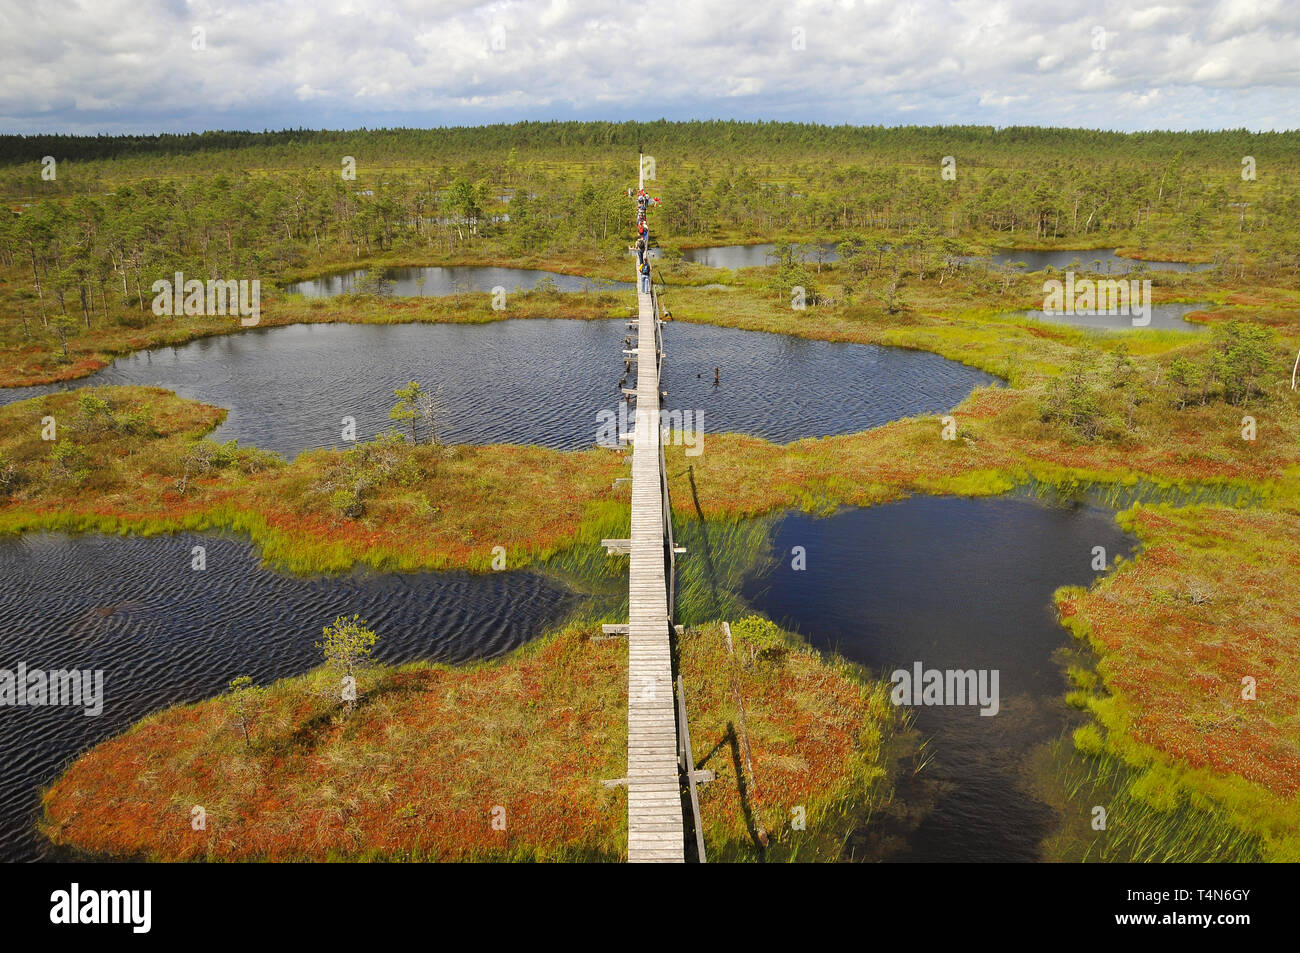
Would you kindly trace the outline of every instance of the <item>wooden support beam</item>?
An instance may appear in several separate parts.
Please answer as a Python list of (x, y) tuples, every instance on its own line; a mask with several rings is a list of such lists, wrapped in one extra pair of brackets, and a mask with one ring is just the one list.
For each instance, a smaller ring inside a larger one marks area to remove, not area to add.
[[(703, 784), (716, 780), (716, 774), (712, 770), (704, 769), (698, 769), (693, 772), (693, 779), (696, 784)], [(629, 778), (623, 777), (622, 778), (604, 779), (600, 782), (604, 787), (609, 788), (626, 787), (629, 782)]]
[(601, 545), (605, 547), (608, 554), (612, 555), (617, 554), (630, 554), (631, 550), (631, 539), (624, 539), (609, 538), (601, 540)]
[(630, 630), (628, 624), (602, 624), (602, 632), (607, 635), (628, 635)]

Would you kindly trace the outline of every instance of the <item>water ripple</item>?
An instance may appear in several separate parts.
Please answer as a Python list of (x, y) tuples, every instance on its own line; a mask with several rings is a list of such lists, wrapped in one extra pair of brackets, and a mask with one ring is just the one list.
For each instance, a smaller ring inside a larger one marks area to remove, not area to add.
[[(38, 534), (0, 541), (0, 668), (100, 669), (104, 672), (104, 713), (96, 718), (68, 708), (0, 707), (0, 860), (34, 860), (47, 856), (48, 846), (33, 832), (39, 792), (75, 754), (119, 732), (152, 711), (218, 694), (235, 676), (249, 674), (261, 684), (306, 671), (318, 663), (320, 629), (337, 615), (359, 613), (381, 636), (374, 657), (389, 664), (422, 659), (456, 663), (502, 655), (543, 631), (569, 613), (578, 597), (544, 577), (522, 572), (383, 574), (362, 572), (303, 580), (261, 568), (249, 542), (227, 537), (182, 535), (168, 538), (72, 537)], [(189, 567), (193, 545), (207, 548), (207, 569), (198, 573)]]
[[(617, 383), (624, 372), (620, 354), (626, 327), (622, 320), (583, 321), (529, 319), (486, 324), (306, 325), (257, 330), (134, 354), (81, 381), (47, 387), (0, 390), (0, 404), (66, 387), (106, 384), (149, 384), (231, 409), (215, 438), (260, 446), (291, 457), (308, 448), (348, 446), (341, 438), (344, 417), (356, 417), (358, 438), (369, 439), (388, 427), (394, 388), (416, 379), (438, 394), (441, 437), (450, 442), (538, 444), (564, 451), (595, 445), (600, 411), (620, 408)], [(905, 416), (946, 411), (993, 377), (927, 352), (813, 340), (706, 325), (672, 323), (665, 328), (667, 408), (702, 412), (704, 431), (749, 433), (779, 442), (865, 430)]]

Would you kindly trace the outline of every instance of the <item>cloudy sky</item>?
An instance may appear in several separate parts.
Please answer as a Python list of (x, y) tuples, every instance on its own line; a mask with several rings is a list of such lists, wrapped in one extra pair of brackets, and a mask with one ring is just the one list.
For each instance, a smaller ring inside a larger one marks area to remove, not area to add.
[(554, 118), (758, 118), (870, 124), (1029, 124), (1124, 129), (1300, 129), (1300, 0), (1168, 0), (1158, 3), (1061, 0), (882, 0), (501, 0), (491, 3), (403, 0), (0, 0), (0, 132), (141, 132), (298, 127), (427, 126)]

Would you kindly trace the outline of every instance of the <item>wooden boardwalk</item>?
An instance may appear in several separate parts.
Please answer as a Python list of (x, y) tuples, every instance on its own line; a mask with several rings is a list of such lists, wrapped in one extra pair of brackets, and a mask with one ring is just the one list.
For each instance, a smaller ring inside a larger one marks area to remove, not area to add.
[(628, 739), (628, 858), (630, 862), (684, 862), (684, 835), (671, 652), (671, 621), (669, 617), (665, 512), (661, 478), (660, 382), (657, 315), (653, 298), (638, 286), (636, 417), (633, 435), (628, 644), (629, 658)]

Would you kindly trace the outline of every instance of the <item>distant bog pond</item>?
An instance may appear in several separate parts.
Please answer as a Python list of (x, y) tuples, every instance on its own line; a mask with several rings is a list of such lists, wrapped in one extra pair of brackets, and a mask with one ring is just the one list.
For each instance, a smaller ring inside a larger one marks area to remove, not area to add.
[(1023, 271), (1039, 271), (1049, 267), (1062, 271), (1069, 269), (1108, 274), (1126, 274), (1141, 267), (1159, 271), (1194, 272), (1209, 270), (1214, 266), (1209, 263), (1192, 263), (1168, 261), (1141, 260), (1119, 256), (1114, 249), (1032, 251), (1012, 248), (997, 248), (989, 258), (973, 258), (973, 262), (987, 261), (996, 266), (1007, 264), (1020, 264)]
[[(1091, 315), (1069, 314), (1036, 310), (1032, 311), (1015, 312), (1018, 316), (1027, 317), (1046, 322), (1111, 331), (1138, 330), (1131, 314), (1101, 314)], [(1207, 329), (1209, 325), (1185, 321), (1185, 316), (1191, 312), (1216, 307), (1210, 302), (1172, 303), (1156, 304), (1151, 307), (1150, 322), (1143, 327), (1149, 329), (1191, 331), (1199, 332)]]
[[(945, 497), (918, 497), (865, 509), (844, 509), (825, 519), (790, 513), (776, 524), (770, 566), (747, 579), (742, 593), (752, 606), (796, 631), (820, 648), (836, 652), (888, 678), (894, 670), (971, 670), (998, 674), (997, 713), (982, 716), (978, 704), (915, 705), (915, 726), (928, 740), (929, 763), (918, 775), (900, 777), (898, 793), (908, 815), (903, 830), (882, 841), (871, 823), (854, 835), (849, 853), (866, 860), (999, 862), (1040, 860), (1040, 844), (1057, 826), (1057, 814), (1033, 795), (1030, 759), (1035, 750), (1059, 737), (1071, 722), (1063, 697), (1068, 688), (1057, 654), (1073, 641), (1055, 619), (1051, 596), (1059, 585), (1091, 583), (1098, 574), (1091, 569), (1094, 546), (1104, 546), (1108, 559), (1132, 553), (1134, 542), (1120, 531), (1110, 511), (1081, 504), (1051, 505), (1025, 498), (968, 499)], [(802, 547), (805, 568), (794, 568), (793, 547)]]
[[(965, 259), (968, 264), (998, 267), (1008, 263), (1019, 265), (1018, 270), (1036, 271), (1050, 267), (1061, 271), (1074, 266), (1076, 270), (1111, 274), (1126, 274), (1141, 267), (1159, 271), (1191, 272), (1208, 270), (1214, 265), (1167, 261), (1145, 261), (1119, 256), (1114, 249), (1032, 251), (1012, 248), (995, 248), (988, 257), (975, 256)], [(683, 249), (683, 260), (711, 267), (733, 269), (770, 265), (774, 263), (775, 243), (730, 245)], [(795, 243), (796, 250), (810, 264), (838, 261), (840, 257), (837, 242)]]
[[(499, 287), (507, 291), (532, 290), (545, 279), (552, 281), (557, 291), (624, 290), (633, 288), (633, 282), (607, 281), (546, 271), (503, 267), (469, 266), (449, 266), (445, 267), (402, 267), (382, 269), (379, 273), (382, 278), (382, 290), (399, 297), (436, 297), (469, 292), (490, 292)], [(290, 284), (283, 290), (312, 298), (340, 296), (361, 290), (370, 274), (368, 269), (357, 269)]]
[[(635, 365), (626, 373), (621, 353), (627, 329), (624, 320), (517, 319), (483, 324), (305, 325), (252, 330), (129, 355), (90, 377), (58, 385), (0, 390), (0, 403), (74, 387), (132, 384), (156, 386), (229, 409), (229, 416), (213, 437), (274, 450), (290, 458), (309, 448), (351, 446), (342, 440), (343, 417), (355, 417), (358, 440), (370, 439), (388, 427), (394, 389), (416, 379), (437, 395), (439, 436), (448, 442), (538, 444), (567, 451), (595, 446), (602, 411), (621, 407), (620, 378), (635, 383)], [(673, 322), (664, 328), (666, 408), (700, 412), (704, 432), (744, 432), (779, 442), (866, 430), (904, 416), (945, 411), (961, 402), (973, 388), (997, 382), (991, 375), (927, 352), (811, 340), (766, 333)]]
[[(381, 574), (367, 571), (310, 579), (291, 577), (261, 568), (249, 542), (231, 537), (186, 534), (154, 538), (36, 534), (0, 540), (0, 617), (6, 621), (0, 668), (102, 670), (102, 713), (93, 717), (68, 707), (7, 707), (0, 719), (0, 861), (42, 859), (51, 849), (35, 832), (40, 788), (52, 782), (63, 765), (85, 749), (122, 731), (150, 712), (220, 694), (234, 677), (249, 675), (259, 684), (302, 673), (320, 663), (320, 631), (338, 615), (359, 613), (380, 636), (373, 657), (389, 664), (422, 659), (455, 663), (502, 655), (561, 621), (577, 604), (580, 597), (548, 578), (527, 572)], [(206, 549), (206, 570), (192, 570), (192, 547)]]
[[(470, 292), (490, 293), (499, 286), (508, 292), (535, 289), (544, 279), (553, 282), (557, 291), (568, 292), (633, 289), (634, 283), (576, 276), (543, 270), (484, 266), (432, 266), (424, 267), (392, 267), (378, 270), (382, 291), (397, 297), (437, 297)], [(972, 257), (965, 260), (970, 264), (998, 267), (1008, 263), (1018, 265), (1018, 270), (1037, 271), (1048, 267), (1111, 274), (1126, 274), (1142, 266), (1159, 271), (1193, 272), (1211, 269), (1213, 264), (1164, 261), (1143, 261), (1119, 256), (1114, 249), (1032, 251), (1010, 248), (997, 248), (987, 257)], [(682, 249), (682, 260), (720, 269), (735, 269), (766, 266), (775, 263), (775, 242), (711, 246)], [(313, 298), (340, 296), (364, 290), (371, 270), (356, 269), (289, 284), (283, 290)], [(839, 261), (839, 242), (794, 243), (796, 251), (809, 265)], [(650, 249), (650, 258), (663, 258), (663, 249), (657, 246)]]
[[(729, 245), (683, 249), (683, 260), (717, 268), (733, 269), (764, 266), (774, 263), (775, 244), (770, 243), (747, 245)], [(828, 262), (838, 260), (837, 243), (829, 242), (810, 245), (799, 244), (797, 250), (811, 262)]]

